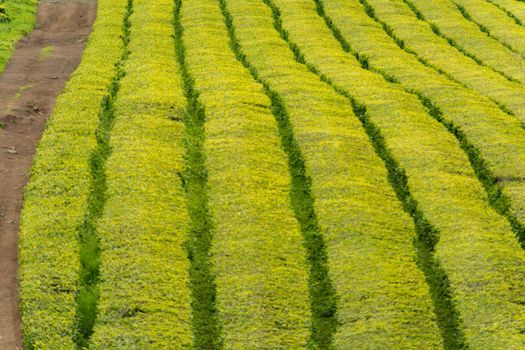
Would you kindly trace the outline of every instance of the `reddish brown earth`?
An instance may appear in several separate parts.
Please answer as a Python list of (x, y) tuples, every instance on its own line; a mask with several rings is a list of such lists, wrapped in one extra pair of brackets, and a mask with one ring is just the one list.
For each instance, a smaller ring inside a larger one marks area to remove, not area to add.
[[(71, 74), (79, 64), (85, 43), (96, 15), (96, 0), (72, 1), (62, 1), (42, 0), (39, 6), (36, 29), (19, 43), (16, 51), (0, 79), (0, 122), (4, 125), (0, 132), (0, 350), (22, 349), (22, 340), (20, 316), (18, 305), (17, 257), (18, 253), (18, 225), (23, 193), (35, 150), (43, 131), (47, 117), (51, 114), (57, 97), (63, 89)], [(44, 55), (42, 50), (47, 47), (48, 54)]]

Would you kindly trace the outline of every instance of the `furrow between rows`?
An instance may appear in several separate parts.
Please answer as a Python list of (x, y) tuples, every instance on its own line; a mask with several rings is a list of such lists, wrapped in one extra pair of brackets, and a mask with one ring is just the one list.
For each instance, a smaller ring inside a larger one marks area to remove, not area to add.
[[(377, 156), (348, 100), (336, 94), (330, 87), (323, 83), (304, 66), (296, 62), (293, 54), (275, 30), (271, 10), (258, 0), (226, 0), (226, 8), (231, 17), (240, 52), (255, 73), (281, 100), (305, 163), (305, 171), (311, 179), (311, 189), (320, 230), (326, 244), (328, 271), (337, 293), (337, 319), (339, 326), (335, 334), (335, 347), (360, 347), (364, 346), (387, 348), (402, 345), (407, 348), (439, 348), (441, 342), (438, 329), (433, 319), (431, 298), (422, 273), (416, 266), (417, 256), (411, 243), (416, 234), (409, 217), (404, 212), (388, 182), (388, 175), (381, 158)], [(398, 301), (395, 305), (387, 301), (394, 299)]]
[(95, 131), (95, 137), (97, 144), (90, 157), (90, 171), (91, 177), (86, 214), (78, 235), (80, 268), (78, 285), (79, 290), (76, 296), (76, 330), (74, 338), (78, 350), (86, 347), (89, 341), (97, 315), (97, 305), (99, 297), (100, 267), (100, 241), (98, 227), (98, 223), (102, 216), (105, 208), (107, 191), (106, 170), (106, 161), (111, 152), (110, 139), (115, 119), (115, 108), (114, 103), (120, 87), (120, 80), (123, 74), (122, 67), (126, 60), (128, 53), (129, 32), (130, 26), (129, 17), (132, 12), (133, 5), (132, 0), (128, 0), (126, 12), (123, 22), (122, 37), (123, 53), (117, 65), (117, 73), (109, 89), (109, 95), (105, 97), (102, 103), (102, 110), (99, 115), (99, 123)]
[[(428, 115), (433, 111), (426, 110), (416, 96), (404, 92), (394, 85), (387, 84), (381, 77), (360, 68), (354, 56), (344, 52), (323, 21), (317, 14), (314, 2), (309, 0), (290, 2), (283, 0), (273, 0), (279, 11), (285, 36), (295, 50), (323, 80), (331, 84), (335, 90), (366, 107), (368, 119), (380, 133), (385, 148), (406, 174), (408, 187), (422, 215), (439, 234), (433, 256), (443, 269), (450, 282), (453, 303), (456, 307), (462, 322), (460, 330), (464, 333), (467, 346), (474, 348), (521, 348), (525, 336), (522, 332), (525, 310), (521, 304), (525, 255), (505, 218), (497, 214), (489, 205), (487, 196), (481, 184), (476, 177), (467, 157), (454, 137), (444, 126)], [(462, 348), (466, 344), (456, 343), (455, 339), (445, 338), (448, 348)]]
[[(329, 78), (321, 73), (314, 66), (307, 64), (300, 47), (290, 40), (288, 31), (283, 26), (280, 8), (272, 1), (265, 1), (272, 10), (275, 28), (280, 34), (282, 39), (287, 43), (294, 55), (297, 62), (306, 65), (311, 72), (315, 74), (324, 82), (334, 87), (336, 92), (345, 97), (353, 107), (355, 113), (361, 122), (376, 152), (384, 162), (388, 171), (388, 178), (396, 194), (403, 205), (403, 209), (412, 216), (416, 227), (417, 238), (414, 242), (417, 254), (417, 264), (424, 274), (434, 303), (434, 311), (437, 317), (437, 322), (441, 330), (445, 347), (460, 348), (464, 347), (464, 337), (460, 328), (460, 321), (455, 306), (451, 300), (448, 278), (439, 264), (431, 255), (435, 245), (439, 238), (439, 234), (428, 222), (418, 207), (417, 203), (410, 194), (405, 173), (391, 154), (386, 145), (380, 131), (368, 116), (367, 107), (359, 103), (348, 93), (333, 85)], [(411, 343), (403, 346), (412, 347)], [(346, 59), (346, 63), (352, 62)], [(345, 344), (344, 341), (337, 344)]]
[(186, 194), (186, 199), (191, 219), (190, 236), (186, 243), (188, 256), (191, 265), (190, 272), (192, 299), (192, 319), (193, 343), (194, 349), (216, 349), (221, 348), (220, 328), (216, 306), (216, 299), (217, 295), (215, 277), (211, 265), (210, 252), (212, 240), (212, 221), (209, 206), (208, 178), (204, 145), (204, 137), (205, 122), (204, 107), (198, 102), (198, 93), (195, 89), (195, 84), (189, 72), (186, 60), (186, 51), (183, 36), (184, 31), (181, 20), (182, 1), (175, 1), (174, 23), (175, 31), (175, 46), (178, 62), (180, 66), (186, 100), (186, 111), (183, 119), (185, 126), (185, 170), (180, 174)]

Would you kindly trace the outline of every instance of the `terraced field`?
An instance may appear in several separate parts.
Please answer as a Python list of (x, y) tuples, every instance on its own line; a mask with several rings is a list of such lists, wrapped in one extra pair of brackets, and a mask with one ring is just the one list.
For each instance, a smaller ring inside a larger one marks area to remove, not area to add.
[[(36, 153), (24, 197), (19, 236), (20, 307), (24, 349), (525, 349), (525, 1), (501, 0), (98, 0), (97, 17), (81, 62), (58, 99)], [(15, 18), (25, 10), (25, 25), (31, 27), (32, 1), (12, 0), (18, 6), (0, 31), (0, 72), (25, 28)]]

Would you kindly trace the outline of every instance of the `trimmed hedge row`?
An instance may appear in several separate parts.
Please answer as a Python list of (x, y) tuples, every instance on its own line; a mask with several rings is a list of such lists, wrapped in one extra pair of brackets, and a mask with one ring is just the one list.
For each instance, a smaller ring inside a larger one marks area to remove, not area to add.
[[(232, 22), (241, 52), (260, 78), (281, 98), (298, 146), (303, 155), (307, 174), (312, 180), (311, 187), (320, 230), (325, 239), (328, 258), (328, 270), (337, 292), (337, 317), (339, 324), (335, 337), (335, 346), (343, 348), (388, 348), (399, 347), (417, 349), (439, 348), (441, 341), (433, 313), (428, 288), (425, 284), (423, 275), (416, 266), (417, 259), (412, 242), (416, 234), (409, 217), (404, 213), (388, 181), (384, 164), (375, 153), (348, 100), (338, 95), (294, 59), (293, 55), (273, 27), (271, 11), (259, 0), (226, 0), (227, 8), (232, 17)], [(308, 26), (309, 22), (301, 18), (297, 25)]]
[(254, 81), (247, 70), (237, 60), (228, 43), (229, 37), (217, 0), (183, 0), (181, 11), (181, 23), (184, 30), (184, 41), (187, 67), (206, 118), (202, 132), (208, 176), (209, 207), (213, 224), (210, 259), (215, 277), (217, 292), (216, 306), (221, 327), (221, 335), (224, 349), (259, 348), (306, 348), (310, 325), (306, 255), (301, 234), (290, 204), (289, 192), (291, 184), (285, 154), (281, 148), (276, 122), (271, 113), (270, 102), (261, 85)]
[(100, 294), (97, 319), (89, 349), (189, 349), (192, 343), (190, 294), (189, 283), (189, 263), (184, 245), (188, 237), (188, 213), (180, 174), (184, 167), (184, 125), (181, 121), (184, 114), (185, 102), (180, 75), (173, 45), (173, 0), (133, 0), (132, 13), (129, 19), (128, 53), (122, 68), (124, 74), (114, 102), (114, 124), (109, 141), (110, 155), (106, 163), (106, 200), (104, 212), (97, 226), (101, 249)]
[(103, 101), (110, 94), (109, 89), (117, 72), (116, 65), (122, 55), (123, 45), (121, 38), (123, 31), (122, 23), (126, 9), (126, 0), (99, 0), (98, 15), (81, 63), (58, 100), (36, 154), (29, 183), (26, 188), (24, 208), (21, 215), (19, 275), (21, 280), (20, 295), (25, 349), (75, 349), (73, 339), (76, 335), (75, 314), (75, 300), (78, 289), (80, 267), (78, 234), (85, 221), (91, 179), (91, 169), (90, 158), (96, 147), (95, 130), (99, 123), (99, 116), (103, 109)]
[(510, 111), (516, 115), (520, 120), (525, 122), (525, 91), (522, 84), (512, 82), (491, 69), (480, 65), (473, 59), (466, 56), (453, 47), (444, 39), (435, 34), (429, 24), (417, 18), (408, 5), (399, 0), (361, 0), (360, 2), (367, 5), (367, 14), (380, 22), (387, 33), (396, 40), (398, 45), (432, 68), (447, 75), (451, 79), (456, 81), (492, 99), (505, 110)]
[(6, 3), (0, 2), (0, 8), (6, 12), (4, 13), (0, 12), (0, 75), (4, 70), (6, 65), (14, 51), (16, 42), (21, 38), (32, 30), (35, 24), (36, 11), (38, 2), (35, 0), (10, 0)]
[(437, 121), (429, 116), (416, 95), (411, 95), (386, 82), (378, 75), (357, 67), (357, 60), (351, 55), (344, 52), (316, 12), (315, 3), (309, 0), (288, 1), (284, 0), (275, 0), (275, 4), (280, 7), (283, 26), (288, 32), (289, 39), (304, 56), (305, 60), (327, 81), (338, 91), (353, 98), (367, 107), (367, 118), (377, 129), (377, 137), (382, 139), (386, 149), (397, 161), (406, 174), (409, 188), (422, 214), (437, 231), (438, 237), (433, 255), (443, 268), (450, 282), (453, 300), (457, 307), (468, 347), (497, 349), (495, 348), (517, 349), (522, 347), (525, 337), (522, 331), (525, 312), (521, 304), (522, 291), (525, 287), (525, 253), (519, 245), (508, 222), (489, 206), (486, 193), (477, 179), (465, 153), (461, 150), (456, 139)]

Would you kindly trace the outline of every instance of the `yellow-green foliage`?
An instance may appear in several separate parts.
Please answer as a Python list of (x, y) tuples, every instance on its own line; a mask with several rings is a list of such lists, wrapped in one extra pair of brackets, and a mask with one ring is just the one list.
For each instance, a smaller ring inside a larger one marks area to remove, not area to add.
[(413, 52), (430, 64), (446, 73), (459, 82), (504, 105), (525, 122), (525, 90), (521, 84), (511, 82), (488, 67), (480, 66), (473, 60), (465, 56), (443, 39), (433, 33), (429, 24), (423, 21), (418, 20), (409, 7), (400, 0), (366, 0), (374, 9), (377, 17), (387, 23), (398, 39), (403, 41), (405, 47)]
[[(525, 28), (517, 23), (502, 10), (486, 1), (476, 0), (452, 0), (457, 4), (463, 7), (474, 21), (478, 24), (489, 30), (491, 35), (498, 40), (508, 45), (522, 55), (525, 55)], [(493, 2), (497, 4), (498, 0)], [(525, 8), (522, 4), (522, 6), (525, 11)]]
[(498, 6), (506, 11), (507, 11), (520, 20), (522, 23), (525, 22), (525, 3), (519, 1), (511, 0), (487, 0), (490, 2)]
[[(428, 349), (440, 347), (439, 331), (433, 320), (432, 306), (423, 275), (415, 266), (415, 253), (412, 244), (415, 234), (410, 218), (402, 210), (388, 181), (383, 162), (375, 153), (357, 118), (353, 114), (349, 101), (338, 95), (328, 86), (295, 61), (292, 53), (273, 28), (271, 12), (260, 0), (227, 0), (227, 7), (233, 17), (233, 23), (242, 51), (257, 70), (259, 74), (283, 99), (299, 146), (304, 156), (308, 174), (312, 180), (312, 187), (319, 224), (326, 241), (329, 269), (338, 297), (338, 320), (340, 324), (335, 339), (337, 348), (381, 348)], [(299, 28), (310, 25), (308, 19), (300, 14), (294, 25)]]
[(108, 94), (108, 88), (116, 72), (114, 66), (121, 56), (122, 19), (125, 11), (125, 0), (100, 0), (98, 7), (98, 16), (81, 64), (73, 75), (64, 92), (59, 98), (38, 149), (29, 184), (26, 189), (24, 209), (22, 213), (20, 239), (20, 293), (25, 349), (73, 349), (72, 335), (75, 328), (75, 296), (79, 276), (78, 231), (84, 219), (90, 182), (90, 155), (96, 144), (94, 132), (97, 126), (103, 98)]
[(434, 254), (448, 276), (452, 289), (453, 297), (464, 325), (463, 329), (469, 346), (474, 349), (519, 349), (523, 347), (525, 336), (522, 331), (525, 320), (525, 311), (521, 303), (525, 282), (525, 255), (506, 220), (489, 207), (485, 192), (477, 180), (465, 154), (460, 149), (455, 138), (441, 125), (427, 114), (415, 95), (405, 93), (384, 81), (377, 74), (357, 68), (352, 56), (345, 54), (315, 11), (315, 5), (308, 0), (287, 1), (276, 0), (282, 11), (283, 26), (289, 31), (290, 40), (301, 48), (306, 60), (331, 79), (332, 83), (353, 96), (368, 108), (369, 119), (378, 127), (391, 154), (406, 171), (409, 187), (422, 212), (441, 235)]
[(519, 219), (525, 220), (525, 184), (519, 180), (525, 176), (525, 134), (520, 121), (505, 114), (489, 99), (450, 80), (441, 74), (417, 61), (415, 57), (400, 49), (395, 43), (383, 30), (380, 25), (366, 15), (363, 7), (358, 1), (336, 0), (323, 0), (326, 13), (332, 19), (344, 38), (357, 53), (367, 58), (369, 66), (395, 78), (405, 87), (421, 93), (432, 100), (435, 105), (442, 111), (444, 119), (453, 123), (463, 131), (469, 142), (477, 148), (496, 178), (505, 179), (500, 184), (511, 200), (513, 208)]
[(195, 79), (195, 89), (201, 93), (199, 98), (206, 111), (205, 145), (209, 183), (209, 203), (213, 224), (212, 258), (217, 287), (217, 307), (222, 326), (222, 335), (225, 349), (279, 348), (292, 349), (305, 348), (309, 334), (310, 318), (305, 250), (297, 222), (294, 218), (289, 195), (290, 181), (285, 154), (280, 146), (276, 122), (270, 110), (270, 102), (261, 85), (256, 83), (245, 68), (236, 59), (228, 44), (228, 34), (217, 0), (184, 0), (181, 14), (189, 73)]
[(430, 2), (427, 0), (408, 0), (424, 17), (427, 22), (436, 26), (443, 35), (452, 40), (461, 48), (478, 59), (484, 64), (501, 72), (514, 79), (525, 82), (525, 62), (520, 55), (509, 50), (496, 40), (481, 31), (478, 25), (464, 18), (452, 0), (434, 0)]
[(90, 349), (189, 349), (192, 341), (190, 295), (188, 284), (188, 260), (183, 246), (187, 239), (188, 215), (181, 181), (177, 174), (183, 170), (183, 145), (184, 125), (181, 121), (185, 102), (173, 44), (173, 1), (167, 0), (152, 1), (134, 0), (130, 22), (129, 55), (123, 67), (126, 76), (120, 80), (120, 87), (115, 104), (115, 124), (110, 137), (111, 155), (106, 163), (107, 199), (104, 214), (99, 223), (98, 232), (101, 243), (101, 279), (98, 315)]
[(3, 13), (0, 11), (0, 74), (4, 71), (5, 65), (8, 61), (14, 51), (16, 42), (23, 36), (31, 31), (35, 24), (35, 17), (37, 1), (35, 0), (10, 0), (6, 3), (0, 2), (0, 9), (4, 9)]
[[(329, 277), (337, 291), (337, 325), (334, 348), (439, 349), (444, 345), (437, 322), (425, 277), (421, 250), (412, 246), (417, 232), (387, 179), (385, 164), (375, 152), (393, 158), (408, 176), (408, 187), (422, 214), (440, 234), (432, 255), (446, 273), (468, 347), (474, 349), (521, 349), (525, 343), (524, 324), (525, 256), (506, 219), (490, 208), (486, 194), (455, 137), (426, 111), (417, 96), (401, 89), (414, 90), (429, 98), (477, 149), (509, 198), (519, 219), (525, 219), (525, 135), (519, 120), (525, 121), (525, 89), (460, 53), (417, 17), (402, 0), (323, 0), (327, 13), (368, 66), (398, 80), (401, 86), (386, 82), (380, 75), (363, 68), (352, 54), (344, 52), (310, 0), (273, 0), (283, 22), (274, 22), (270, 8), (261, 0), (183, 0), (180, 18), (172, 0), (99, 0), (97, 19), (81, 63), (58, 100), (40, 144), (25, 195), (20, 234), (20, 294), (25, 349), (68, 350), (78, 349), (78, 293), (84, 287), (80, 263), (79, 234), (90, 211), (94, 167), (91, 161), (103, 142), (96, 138), (112, 84), (118, 76), (120, 87), (109, 111), (115, 119), (109, 140), (111, 148), (103, 176), (103, 213), (95, 228), (101, 247), (100, 284), (88, 285), (100, 293), (96, 322), (89, 349), (187, 349), (198, 345), (197, 303), (189, 288), (216, 288), (216, 305), (204, 305), (217, 311), (218, 332), (210, 342), (223, 342), (224, 349), (302, 349), (311, 347), (312, 317), (309, 292), (324, 281), (309, 280), (308, 241), (292, 207), (298, 167), (286, 141), (296, 141), (306, 167), (306, 184), (326, 248)], [(451, 2), (412, 1), (451, 38), (469, 31), (471, 38), (458, 37), (457, 44), (496, 69), (525, 80), (521, 61), (463, 17)], [(13, 21), (0, 24), (0, 73), (13, 48), (14, 41), (33, 26), (34, 0), (13, 0), (6, 6)], [(470, 10), (474, 18), (509, 45), (521, 51), (521, 29), (476, 0), (452, 0)], [(194, 283), (192, 273), (204, 267), (187, 259), (201, 230), (210, 229), (212, 238), (209, 261), (213, 274)], [(427, 65), (397, 46), (380, 25), (367, 16), (360, 2), (368, 2), (406, 48), (421, 57)], [(202, 130), (187, 121), (196, 96), (207, 117)], [(489, 0), (518, 17), (525, 19), (525, 5), (507, 0)], [(371, 140), (353, 110), (348, 95), (368, 110), (363, 119)], [(293, 54), (273, 25), (282, 25), (296, 50)], [(293, 134), (286, 135), (275, 117), (289, 120)], [(228, 28), (233, 28), (240, 45), (230, 48)], [(183, 48), (172, 24), (183, 26)], [(505, 114), (494, 102), (507, 106), (518, 118)], [(369, 122), (375, 126), (385, 140), (371, 134)], [(200, 177), (189, 191), (188, 176)], [(202, 141), (204, 157), (192, 149)], [(129, 5), (134, 5), (129, 22), (124, 20)], [(238, 59), (253, 66), (252, 76)], [(187, 195), (199, 191), (196, 205)], [(196, 165), (208, 176), (190, 171)], [(284, 106), (276, 105), (276, 92)], [(504, 31), (512, 25), (514, 35)], [(254, 81), (254, 74), (267, 86)], [(232, 18), (222, 16), (225, 8)]]

